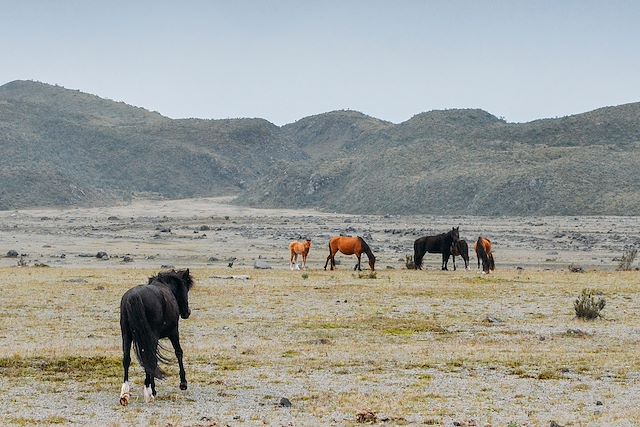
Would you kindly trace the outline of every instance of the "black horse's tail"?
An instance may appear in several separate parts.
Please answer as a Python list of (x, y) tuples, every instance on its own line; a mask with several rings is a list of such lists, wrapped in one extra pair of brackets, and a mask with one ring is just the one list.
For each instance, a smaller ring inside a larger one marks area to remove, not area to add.
[(424, 256), (426, 252), (422, 247), (420, 240), (421, 239), (419, 239), (414, 242), (414, 264), (416, 269), (420, 269), (422, 265), (422, 261)]
[(151, 327), (146, 316), (144, 304), (140, 295), (134, 294), (128, 297), (122, 304), (122, 313), (126, 318), (126, 324), (131, 332), (134, 350), (136, 354), (138, 361), (145, 371), (152, 373), (155, 378), (164, 379), (164, 373), (160, 368), (158, 362), (167, 363), (167, 358), (160, 353), (159, 339)]
[(494, 260), (493, 253), (489, 253), (488, 255), (489, 261), (489, 269), (493, 271), (494, 269), (495, 271), (495, 264)]

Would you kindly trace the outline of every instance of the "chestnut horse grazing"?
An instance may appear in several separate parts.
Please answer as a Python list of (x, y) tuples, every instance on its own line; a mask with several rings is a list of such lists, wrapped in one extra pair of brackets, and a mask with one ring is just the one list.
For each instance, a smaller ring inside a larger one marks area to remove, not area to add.
[(330, 253), (324, 267), (325, 271), (330, 260), (331, 262), (330, 270), (334, 270), (335, 264), (335, 254), (339, 251), (346, 255), (356, 255), (358, 262), (353, 269), (361, 271), (361, 254), (364, 253), (368, 256), (368, 262), (371, 270), (374, 272), (375, 258), (369, 246), (361, 237), (338, 236), (336, 237), (332, 237), (329, 242), (329, 249)]
[(307, 258), (311, 245), (311, 239), (307, 239), (303, 242), (293, 241), (289, 244), (290, 256), (290, 269), (294, 271), (294, 261), (295, 263), (295, 269), (300, 271), (300, 267), (297, 261), (298, 255), (302, 255), (302, 268), (306, 270), (306, 262)]
[(478, 268), (480, 268), (480, 262), (482, 261), (483, 274), (489, 273), (491, 270), (495, 270), (495, 264), (492, 249), (491, 243), (489, 239), (480, 236), (476, 242), (474, 247), (476, 254), (478, 262)]

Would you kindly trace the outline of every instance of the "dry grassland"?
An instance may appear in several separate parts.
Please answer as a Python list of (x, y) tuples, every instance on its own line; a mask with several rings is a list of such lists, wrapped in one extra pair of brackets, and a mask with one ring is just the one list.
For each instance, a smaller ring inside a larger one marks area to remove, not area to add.
[[(129, 268), (63, 268), (9, 267), (0, 269), (0, 425), (63, 424), (92, 425), (356, 425), (356, 413), (372, 410), (380, 423), (443, 425), (549, 425), (552, 420), (562, 425), (640, 425), (640, 355), (640, 272), (499, 271), (486, 277), (474, 272), (411, 271), (396, 269), (380, 270), (375, 278), (359, 277), (343, 265), (335, 272), (206, 268), (193, 269), (197, 283), (190, 296), (192, 317), (180, 323), (189, 389), (182, 393), (178, 388), (177, 366), (168, 367), (169, 377), (158, 385), (158, 401), (147, 405), (142, 398), (143, 374), (135, 361), (132, 366), (133, 397), (129, 408), (118, 405), (122, 371), (118, 315), (120, 297), (128, 287), (144, 282), (155, 271)], [(587, 322), (574, 319), (573, 302), (583, 288), (594, 288), (606, 297), (605, 319)], [(277, 406), (281, 396), (291, 400), (291, 409)], [(247, 275), (250, 279), (220, 279), (230, 274)]]

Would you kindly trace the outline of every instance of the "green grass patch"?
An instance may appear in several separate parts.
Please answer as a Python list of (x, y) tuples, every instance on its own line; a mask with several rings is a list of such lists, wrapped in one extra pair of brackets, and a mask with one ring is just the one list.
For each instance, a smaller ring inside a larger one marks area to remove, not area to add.
[(62, 375), (66, 379), (82, 379), (84, 380), (96, 377), (119, 377), (122, 373), (122, 359), (119, 357), (97, 356), (91, 357), (83, 357), (75, 356), (48, 358), (44, 357), (24, 357), (17, 355), (9, 357), (0, 358), (0, 371), (3, 376), (14, 377), (40, 377), (44, 379), (51, 380), (61, 379)]

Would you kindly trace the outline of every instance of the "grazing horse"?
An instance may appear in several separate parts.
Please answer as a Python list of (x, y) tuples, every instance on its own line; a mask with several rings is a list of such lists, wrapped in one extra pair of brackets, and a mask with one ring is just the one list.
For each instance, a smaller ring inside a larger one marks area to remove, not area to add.
[(293, 241), (289, 244), (290, 256), (290, 269), (294, 271), (294, 261), (295, 263), (295, 269), (300, 271), (300, 267), (297, 262), (298, 255), (302, 255), (302, 268), (306, 270), (306, 262), (307, 258), (311, 245), (311, 239), (307, 239), (303, 242)]
[(130, 353), (132, 342), (139, 364), (144, 368), (146, 376), (144, 383), (144, 396), (146, 403), (156, 397), (155, 378), (164, 379), (164, 372), (158, 367), (158, 362), (168, 363), (168, 358), (161, 353), (162, 348), (159, 344), (159, 338), (169, 338), (178, 360), (181, 390), (187, 390), (187, 384), (183, 362), (183, 352), (179, 342), (178, 323), (180, 317), (187, 320), (191, 313), (188, 302), (188, 293), (194, 283), (188, 269), (177, 271), (173, 270), (160, 273), (149, 278), (147, 285), (142, 285), (129, 289), (122, 297), (120, 309), (120, 319), (123, 347), (124, 382), (121, 389), (120, 402), (123, 406), (128, 405), (130, 394), (128, 375), (131, 360)]
[(442, 270), (448, 270), (447, 266), (449, 257), (451, 253), (451, 247), (459, 241), (459, 227), (454, 227), (448, 232), (433, 236), (426, 236), (419, 238), (414, 241), (414, 262), (416, 269), (422, 269), (422, 262), (423, 258), (426, 253), (442, 253)]
[(368, 262), (371, 270), (374, 272), (375, 258), (369, 246), (361, 237), (338, 236), (336, 237), (332, 237), (329, 242), (329, 249), (330, 253), (324, 267), (325, 271), (330, 260), (331, 262), (330, 270), (334, 270), (335, 264), (335, 254), (339, 251), (346, 255), (350, 255), (355, 254), (358, 261), (353, 270), (357, 270), (361, 271), (361, 254), (364, 253), (368, 256)]
[(495, 264), (492, 249), (491, 243), (489, 239), (480, 236), (476, 242), (474, 247), (476, 255), (478, 262), (478, 268), (480, 268), (480, 263), (482, 260), (482, 266), (483, 274), (489, 273), (491, 270), (495, 270)]
[(465, 264), (465, 270), (469, 270), (469, 256), (468, 245), (465, 240), (458, 240), (457, 244), (452, 244), (450, 251), (452, 256), (453, 262), (453, 267), (454, 271), (456, 270), (455, 257), (460, 255), (463, 259)]

